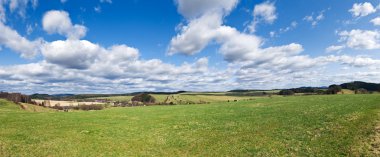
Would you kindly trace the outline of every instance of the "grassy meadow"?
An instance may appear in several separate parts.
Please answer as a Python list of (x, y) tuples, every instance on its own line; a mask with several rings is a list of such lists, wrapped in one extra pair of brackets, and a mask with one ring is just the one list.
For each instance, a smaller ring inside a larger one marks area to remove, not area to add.
[(21, 110), (19, 106), (0, 99), (0, 156), (362, 156), (376, 156), (371, 147), (375, 135), (375, 129), (378, 124), (380, 108), (380, 95), (371, 94), (369, 95), (331, 95), (297, 96), (264, 98), (234, 102), (219, 101), (208, 104), (135, 107), (126, 108), (116, 107), (98, 111), (58, 112), (52, 110), (38, 109)]

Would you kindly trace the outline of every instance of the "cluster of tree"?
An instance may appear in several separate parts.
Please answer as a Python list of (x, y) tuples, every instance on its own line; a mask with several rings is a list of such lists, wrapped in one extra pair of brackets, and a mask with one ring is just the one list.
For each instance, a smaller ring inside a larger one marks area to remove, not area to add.
[(14, 93), (0, 92), (0, 98), (5, 99), (9, 101), (12, 101), (16, 103), (32, 103), (32, 101), (30, 97), (26, 95), (24, 95), (20, 93)]
[(289, 89), (283, 89), (285, 90), (281, 90), (279, 93), (279, 95), (294, 95), (295, 93), (293, 90)]
[(330, 85), (328, 89), (326, 90), (325, 94), (337, 94), (337, 93), (342, 91), (342, 87), (339, 85), (337, 85), (333, 84), (335, 85)]
[(143, 94), (134, 95), (136, 96), (132, 97), (131, 101), (134, 102), (134, 101), (137, 102), (141, 102), (145, 104), (152, 104), (156, 103), (156, 99), (151, 95), (146, 93), (141, 93)]
[(341, 86), (337, 85), (330, 85), (327, 89), (312, 87), (304, 87), (288, 89), (281, 90), (278, 94), (281, 95), (294, 95), (295, 93), (318, 94), (336, 94), (342, 90)]
[(301, 87), (297, 88), (293, 88), (289, 90), (291, 90), (295, 93), (320, 93), (322, 89), (317, 87)]
[(296, 93), (305, 93), (324, 94), (336, 94), (342, 91), (342, 89), (348, 89), (356, 92), (354, 93), (357, 94), (366, 94), (371, 93), (376, 91), (380, 91), (380, 84), (363, 82), (359, 81), (353, 81), (355, 82), (344, 83), (340, 85), (331, 85), (326, 89), (327, 88), (309, 87), (304, 87), (288, 89), (281, 90), (278, 95), (292, 95)]
[(375, 91), (380, 91), (380, 84), (372, 83), (363, 82), (359, 81), (355, 81), (353, 82), (345, 83), (340, 85), (343, 89), (347, 89), (354, 90), (354, 91), (360, 89), (365, 89), (365, 90), (374, 92)]

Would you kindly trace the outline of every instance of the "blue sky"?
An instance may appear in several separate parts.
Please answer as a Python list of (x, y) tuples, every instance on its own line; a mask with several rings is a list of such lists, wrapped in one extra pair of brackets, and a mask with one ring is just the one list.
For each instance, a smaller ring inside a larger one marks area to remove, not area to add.
[(380, 11), (379, 2), (374, 0), (359, 1), (355, 0), (307, 0), (282, 1), (234, 0), (161, 0), (157, 1), (135, 0), (85, 0), (81, 1), (67, 0), (0, 0), (0, 90), (29, 93), (121, 93), (139, 91), (171, 91), (180, 90), (203, 91), (221, 91), (240, 88), (260, 89), (283, 88), (303, 86), (320, 86), (357, 80), (376, 82), (380, 76), (380, 30)]

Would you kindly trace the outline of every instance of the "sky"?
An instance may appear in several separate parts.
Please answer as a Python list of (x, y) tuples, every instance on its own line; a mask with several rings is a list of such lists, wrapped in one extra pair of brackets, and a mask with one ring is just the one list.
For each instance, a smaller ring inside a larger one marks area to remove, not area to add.
[(375, 0), (306, 0), (279, 1), (268, 0), (119, 0), (0, 0), (0, 91), (19, 92), (28, 94), (37, 93), (57, 94), (62, 93), (125, 93), (141, 91), (225, 91), (235, 89), (275, 89), (305, 86), (325, 86), (353, 81), (364, 81), (380, 83), (380, 2)]

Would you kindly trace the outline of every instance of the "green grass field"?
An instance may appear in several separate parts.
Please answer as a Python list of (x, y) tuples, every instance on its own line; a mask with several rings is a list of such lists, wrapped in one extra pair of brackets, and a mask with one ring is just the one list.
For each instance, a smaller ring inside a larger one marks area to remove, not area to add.
[(361, 156), (375, 156), (370, 150), (370, 143), (379, 119), (380, 103), (380, 94), (367, 95), (298, 96), (265, 98), (226, 103), (222, 102), (200, 105), (155, 106), (126, 108), (111, 108), (101, 111), (57, 112), (49, 110), (41, 110), (41, 112), (24, 111), (14, 104), (0, 100), (0, 156)]

